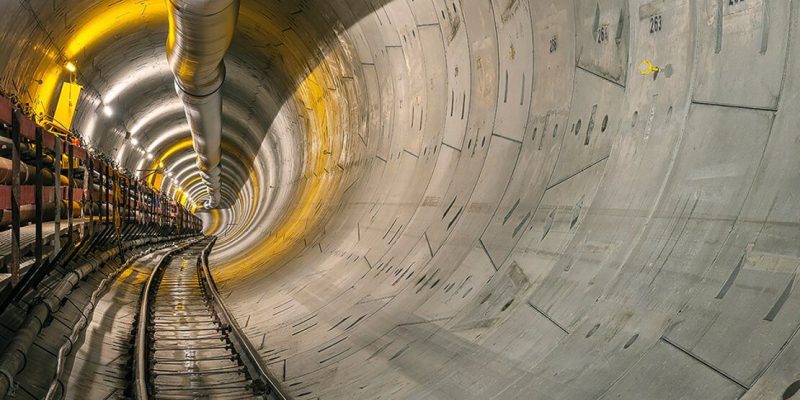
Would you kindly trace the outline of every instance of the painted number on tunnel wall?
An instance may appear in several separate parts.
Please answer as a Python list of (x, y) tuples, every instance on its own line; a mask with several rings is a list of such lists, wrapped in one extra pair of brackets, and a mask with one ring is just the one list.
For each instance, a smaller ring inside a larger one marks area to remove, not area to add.
[[(661, 15), (655, 15), (650, 18), (650, 33), (655, 33), (661, 31), (662, 27), (662, 19)], [(730, 0), (733, 1), (739, 1), (737, 0)]]
[(554, 53), (557, 49), (558, 45), (558, 39), (556, 35), (553, 35), (550, 41), (550, 53)]
[(729, 5), (734, 6), (732, 5), (736, 5), (740, 3), (744, 3), (746, 1), (744, 0), (729, 0)]

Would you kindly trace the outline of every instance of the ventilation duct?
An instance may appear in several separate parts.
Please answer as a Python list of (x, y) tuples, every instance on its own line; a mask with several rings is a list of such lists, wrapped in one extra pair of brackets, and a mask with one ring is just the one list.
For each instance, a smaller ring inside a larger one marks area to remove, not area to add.
[(183, 104), (192, 135), (194, 148), (197, 154), (197, 165), (200, 170), (201, 177), (208, 190), (208, 198), (205, 203), (205, 208), (215, 208), (219, 205), (220, 195), (220, 174), (222, 119), (222, 102), (220, 90), (225, 78), (225, 70), (223, 58), (231, 42), (235, 28), (239, 7), (239, 0), (169, 0), (169, 32), (167, 42), (167, 55), (171, 69), (175, 77), (176, 90)]

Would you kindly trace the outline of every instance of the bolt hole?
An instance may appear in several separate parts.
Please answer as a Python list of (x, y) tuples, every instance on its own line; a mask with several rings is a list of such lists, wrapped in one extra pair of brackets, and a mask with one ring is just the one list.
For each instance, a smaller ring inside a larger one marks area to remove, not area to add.
[(577, 136), (580, 130), (582, 124), (582, 120), (580, 119), (579, 118), (575, 125), (574, 132), (575, 135)]
[(601, 324), (595, 324), (591, 329), (585, 336), (585, 338), (589, 338), (594, 335), (597, 330), (599, 329), (600, 325)]
[(628, 340), (624, 346), (624, 349), (627, 349), (638, 339), (639, 335), (640, 334), (636, 333)]
[(532, 136), (532, 141), (535, 140), (538, 130), (538, 127), (537, 127), (535, 128), (534, 128)]
[(558, 124), (556, 124), (553, 130), (552, 135), (555, 138), (557, 134), (558, 126)]
[(601, 127), (601, 132), (605, 132), (607, 129), (608, 122), (609, 118), (608, 115), (605, 115)]
[(782, 396), (782, 400), (788, 400), (791, 398), (800, 391), (800, 380), (797, 380), (788, 386), (786, 390), (784, 392)]
[(637, 122), (638, 118), (638, 111), (634, 111), (632, 118), (631, 127), (636, 127)]

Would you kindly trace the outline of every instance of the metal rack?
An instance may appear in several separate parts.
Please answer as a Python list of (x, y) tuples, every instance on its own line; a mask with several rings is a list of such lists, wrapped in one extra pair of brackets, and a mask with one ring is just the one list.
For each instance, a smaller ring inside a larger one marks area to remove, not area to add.
[(20, 299), (54, 269), (65, 265), (76, 256), (139, 238), (187, 233), (200, 233), (203, 223), (185, 208), (144, 182), (117, 168), (102, 155), (89, 152), (69, 131), (57, 136), (38, 125), (8, 99), (0, 97), (0, 313), (12, 302)]

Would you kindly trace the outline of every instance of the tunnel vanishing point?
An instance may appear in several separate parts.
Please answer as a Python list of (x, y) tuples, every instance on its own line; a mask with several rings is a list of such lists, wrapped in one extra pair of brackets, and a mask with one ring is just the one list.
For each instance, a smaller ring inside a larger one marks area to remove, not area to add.
[(800, 400), (800, 36), (799, 0), (0, 0), (0, 399), (208, 398), (326, 399), (697, 399)]

